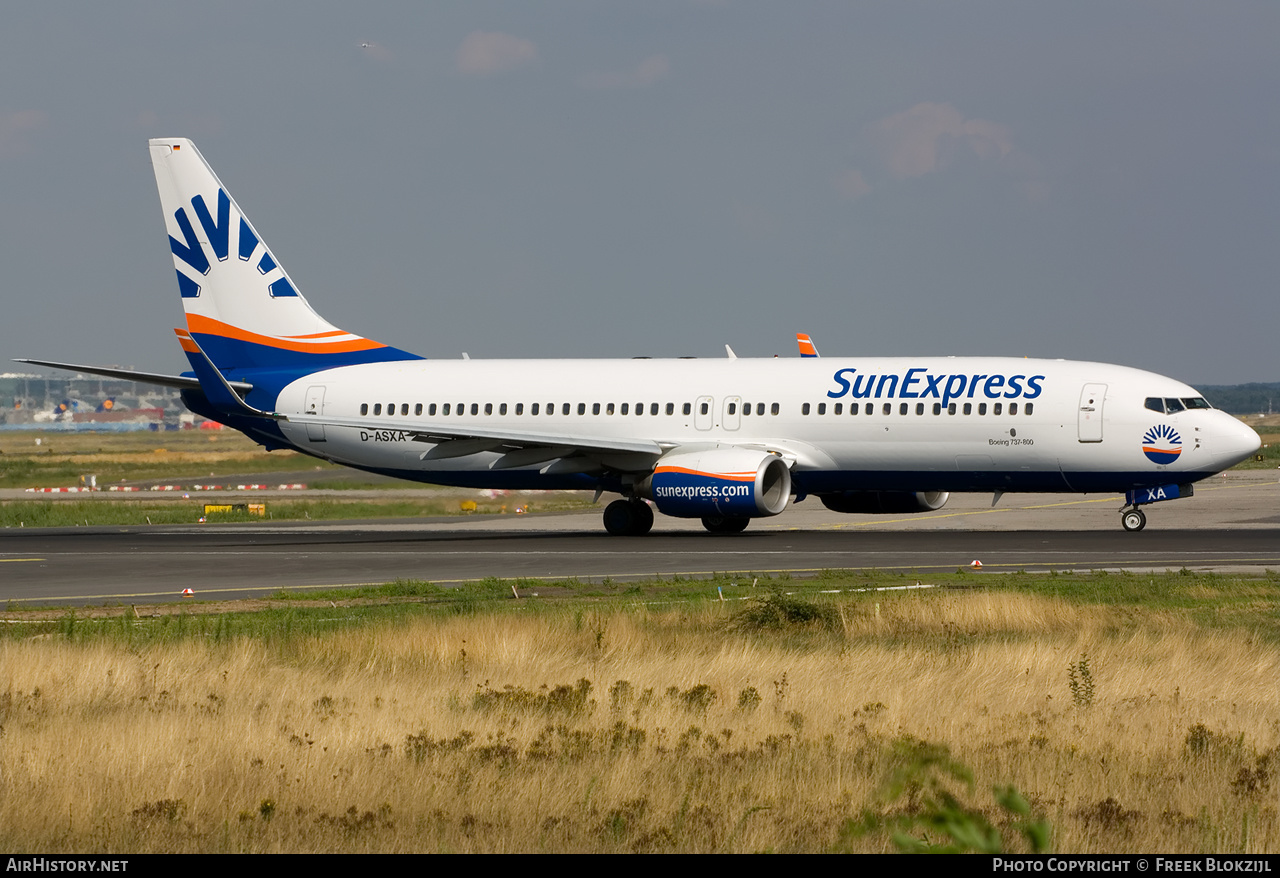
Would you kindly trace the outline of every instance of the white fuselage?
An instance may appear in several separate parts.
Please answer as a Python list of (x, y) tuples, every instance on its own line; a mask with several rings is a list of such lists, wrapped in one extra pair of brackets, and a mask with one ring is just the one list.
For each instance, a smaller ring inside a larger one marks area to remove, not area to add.
[[(1073, 361), (995, 358), (700, 359), (696, 360), (422, 360), (341, 367), (310, 374), (283, 388), (275, 410), (355, 420), (368, 426), (314, 427), (282, 423), (283, 434), (298, 448), (339, 463), (427, 482), (484, 487), (584, 487), (580, 478), (544, 471), (545, 463), (491, 470), (500, 453), (487, 451), (435, 460), (422, 458), (431, 449), (402, 428), (406, 421), (607, 439), (649, 439), (666, 448), (706, 443), (767, 448), (789, 458), (796, 493), (879, 490), (1122, 492), (1131, 488), (1195, 481), (1233, 465), (1257, 448), (1257, 434), (1226, 413), (1203, 407), (1168, 413), (1145, 406), (1147, 399), (1199, 400), (1194, 388), (1160, 375), (1122, 366)], [(1153, 429), (1165, 443), (1176, 437), (1176, 458), (1157, 463), (1145, 452)]]

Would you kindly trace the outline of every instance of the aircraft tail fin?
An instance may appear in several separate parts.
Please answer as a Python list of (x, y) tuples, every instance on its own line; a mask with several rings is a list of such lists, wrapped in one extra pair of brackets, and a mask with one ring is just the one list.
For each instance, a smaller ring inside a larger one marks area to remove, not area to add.
[(801, 333), (797, 333), (796, 337), (801, 358), (816, 358), (820, 356), (817, 351), (816, 347), (808, 334)]
[(214, 366), (226, 375), (264, 369), (305, 372), (360, 363), (413, 359), (417, 356), (337, 328), (314, 311), (195, 146), (184, 138), (159, 138), (148, 141), (189, 333)]

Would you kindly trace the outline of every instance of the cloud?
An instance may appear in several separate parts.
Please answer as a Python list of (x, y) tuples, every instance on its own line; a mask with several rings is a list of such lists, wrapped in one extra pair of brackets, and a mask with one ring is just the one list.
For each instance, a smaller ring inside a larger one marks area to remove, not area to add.
[(920, 177), (944, 168), (958, 153), (969, 151), (981, 159), (1004, 158), (1014, 150), (1008, 128), (996, 122), (973, 118), (967, 119), (951, 105), (926, 102), (871, 124), (868, 130), (869, 138), (884, 160), (892, 177), (899, 179)]
[(530, 40), (499, 32), (474, 31), (464, 39), (456, 54), (457, 69), (460, 73), (472, 75), (488, 75), (508, 71), (537, 60), (537, 48)]
[(643, 60), (634, 68), (625, 71), (599, 72), (586, 75), (579, 80), (579, 84), (585, 88), (599, 90), (623, 88), (640, 88), (649, 86), (666, 77), (670, 71), (669, 59), (663, 55), (653, 55)]
[(42, 110), (24, 110), (8, 113), (0, 113), (0, 158), (7, 158), (24, 152), (28, 146), (28, 135), (48, 124), (48, 113)]
[(854, 169), (839, 174), (834, 182), (836, 190), (843, 196), (849, 199), (855, 199), (867, 194), (871, 191), (871, 186), (867, 183), (860, 170)]

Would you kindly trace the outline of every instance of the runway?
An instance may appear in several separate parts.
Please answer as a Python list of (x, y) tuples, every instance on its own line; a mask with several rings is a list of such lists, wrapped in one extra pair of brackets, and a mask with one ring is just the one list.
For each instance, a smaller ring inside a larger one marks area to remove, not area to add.
[(1119, 569), (1139, 570), (1192, 569), (1257, 573), (1280, 568), (1280, 484), (1270, 472), (1246, 473), (1197, 488), (1195, 498), (1148, 507), (1149, 525), (1141, 534), (1119, 530), (1116, 497), (1007, 496), (991, 509), (990, 496), (960, 495), (937, 513), (909, 516), (843, 516), (808, 501), (775, 518), (758, 520), (743, 534), (722, 538), (705, 533), (698, 523), (660, 517), (654, 532), (644, 537), (618, 538), (604, 535), (597, 512), (522, 517), (496, 516), (405, 521), (33, 530), (0, 530), (0, 600), (28, 606), (177, 601), (183, 588), (191, 588), (199, 599), (259, 597), (280, 589), (318, 589), (412, 578), (446, 585), (488, 577), (623, 580), (661, 576), (705, 576), (716, 572), (802, 575), (835, 568), (927, 573), (956, 570), (980, 559), (984, 572)]

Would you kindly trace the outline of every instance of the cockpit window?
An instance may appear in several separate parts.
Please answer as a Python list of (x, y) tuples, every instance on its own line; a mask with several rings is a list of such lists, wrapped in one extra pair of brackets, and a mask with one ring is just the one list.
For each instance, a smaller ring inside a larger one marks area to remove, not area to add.
[(1165, 411), (1163, 398), (1153, 397), (1148, 397), (1145, 401), (1145, 408), (1163, 414)]
[(1186, 408), (1180, 400), (1176, 398), (1165, 398), (1164, 400), (1166, 412), (1170, 414), (1182, 411)]
[(1187, 409), (1211, 409), (1212, 407), (1204, 397), (1195, 397), (1193, 398), (1182, 398), (1181, 401)]

